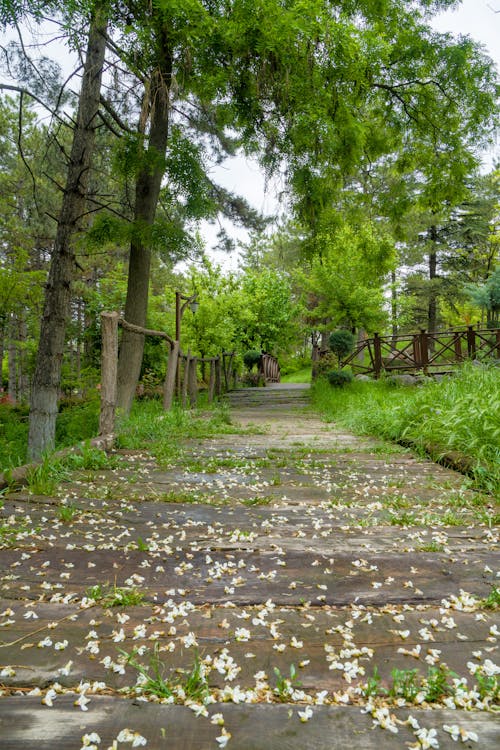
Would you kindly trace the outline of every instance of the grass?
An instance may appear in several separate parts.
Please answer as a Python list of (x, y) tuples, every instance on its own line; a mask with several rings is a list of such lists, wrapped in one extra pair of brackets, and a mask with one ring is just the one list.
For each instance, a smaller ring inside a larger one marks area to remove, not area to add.
[[(56, 449), (70, 446), (97, 435), (99, 414), (99, 401), (97, 397), (85, 401), (62, 401), (56, 423)], [(3, 403), (0, 407), (0, 467), (7, 468), (23, 465), (27, 460), (28, 420), (28, 407), (23, 405), (14, 406)]]
[(228, 405), (220, 401), (211, 411), (185, 410), (176, 406), (168, 412), (164, 411), (160, 402), (155, 399), (134, 404), (130, 416), (124, 418), (118, 423), (116, 447), (128, 449), (146, 449), (155, 457), (162, 467), (168, 467), (181, 455), (180, 441), (190, 439), (202, 439), (223, 433), (237, 433), (242, 431), (230, 423)]
[(105, 608), (109, 608), (127, 606), (133, 606), (141, 604), (144, 599), (144, 593), (135, 589), (126, 587), (104, 586), (97, 584), (89, 589), (86, 593), (89, 598), (94, 600)]
[(311, 368), (310, 366), (294, 372), (288, 374), (281, 377), (281, 383), (311, 383)]
[(494, 493), (500, 491), (500, 369), (466, 364), (455, 376), (438, 381), (432, 379), (418, 387), (398, 387), (384, 381), (362, 382), (357, 381), (342, 389), (333, 388), (323, 380), (314, 383), (312, 389), (313, 407), (329, 421), (334, 421), (360, 434), (371, 435), (410, 444), (424, 452), (431, 451), (433, 457), (438, 459), (451, 452), (456, 452), (469, 458), (469, 472), (478, 488)]

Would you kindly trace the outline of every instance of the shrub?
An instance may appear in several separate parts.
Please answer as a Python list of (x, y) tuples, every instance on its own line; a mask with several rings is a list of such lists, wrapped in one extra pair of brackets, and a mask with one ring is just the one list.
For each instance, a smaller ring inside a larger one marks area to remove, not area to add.
[(335, 387), (342, 387), (349, 383), (353, 382), (353, 376), (351, 372), (347, 370), (331, 370), (327, 375), (330, 384)]
[(261, 352), (257, 350), (249, 350), (243, 354), (243, 361), (249, 372), (251, 372), (254, 366), (259, 364), (261, 359)]
[(349, 330), (343, 329), (335, 330), (330, 336), (329, 341), (329, 346), (332, 352), (337, 356), (340, 368), (341, 359), (345, 357), (353, 350), (355, 342), (355, 336)]

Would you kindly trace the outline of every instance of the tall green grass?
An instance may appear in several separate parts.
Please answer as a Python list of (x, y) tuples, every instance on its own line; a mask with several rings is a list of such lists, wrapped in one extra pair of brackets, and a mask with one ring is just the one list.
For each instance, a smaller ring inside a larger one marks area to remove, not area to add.
[[(93, 398), (84, 401), (74, 400), (62, 401), (56, 423), (56, 449), (70, 446), (97, 435), (99, 420), (99, 400), (96, 394)], [(17, 406), (2, 404), (0, 408), (0, 471), (24, 464), (27, 459), (28, 421), (28, 407), (23, 405)]]
[(496, 493), (500, 492), (500, 368), (467, 364), (454, 375), (439, 381), (429, 378), (428, 382), (418, 386), (396, 386), (385, 380), (370, 382), (356, 382), (344, 388), (332, 388), (326, 381), (319, 381), (312, 386), (313, 406), (327, 419), (336, 422), (358, 433), (378, 436), (392, 440), (410, 442), (423, 451), (431, 451), (436, 458), (455, 450), (470, 458), (470, 471), (479, 487)]

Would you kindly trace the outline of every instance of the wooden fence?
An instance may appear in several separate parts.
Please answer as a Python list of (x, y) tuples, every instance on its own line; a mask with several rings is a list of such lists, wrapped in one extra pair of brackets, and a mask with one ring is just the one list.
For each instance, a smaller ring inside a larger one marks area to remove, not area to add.
[(342, 366), (349, 365), (355, 373), (373, 374), (377, 379), (383, 371), (391, 373), (421, 371), (426, 374), (451, 372), (454, 367), (468, 359), (480, 359), (495, 358), (500, 360), (500, 329), (475, 329), (471, 326), (465, 329), (441, 332), (428, 332), (422, 329), (419, 333), (394, 336), (381, 336), (377, 334), (358, 343), (354, 351), (341, 362)]
[(140, 327), (121, 319), (117, 313), (103, 312), (101, 316), (102, 347), (101, 354), (101, 401), (99, 435), (107, 435), (114, 432), (117, 396), (118, 342), (119, 327), (146, 336), (153, 336), (165, 340), (169, 348), (166, 372), (163, 388), (163, 405), (165, 410), (170, 410), (176, 393), (181, 404), (195, 406), (197, 402), (198, 392), (198, 365), (209, 365), (208, 390), (208, 401), (210, 402), (235, 385), (236, 375), (234, 368), (234, 352), (229, 353), (225, 352), (216, 357), (199, 358), (180, 351), (180, 343), (164, 332)]

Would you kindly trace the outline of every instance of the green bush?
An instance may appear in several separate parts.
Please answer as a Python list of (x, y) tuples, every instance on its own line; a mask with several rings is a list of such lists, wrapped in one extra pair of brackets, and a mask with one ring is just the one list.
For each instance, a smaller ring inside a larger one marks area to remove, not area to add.
[(335, 330), (330, 336), (329, 341), (329, 346), (331, 350), (337, 357), (340, 365), (341, 359), (347, 356), (353, 350), (355, 343), (355, 336), (349, 330), (343, 329)]
[(335, 387), (342, 387), (352, 382), (353, 380), (353, 376), (351, 372), (347, 370), (331, 370), (327, 375), (328, 380), (331, 385)]
[(261, 360), (261, 352), (257, 350), (249, 350), (243, 354), (243, 360), (245, 365), (249, 372), (251, 372), (254, 366), (259, 364)]

